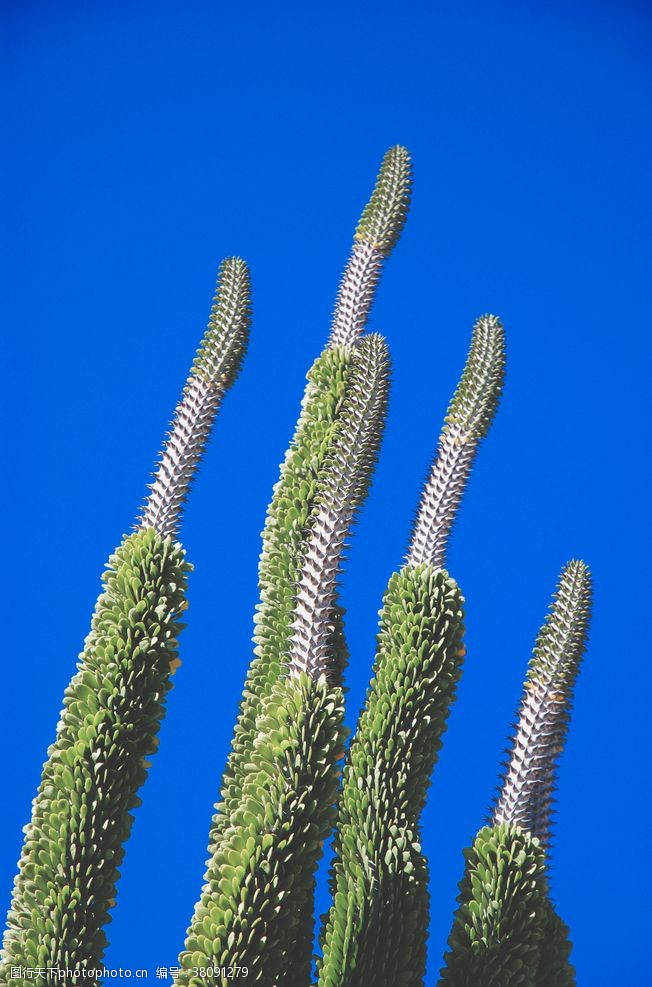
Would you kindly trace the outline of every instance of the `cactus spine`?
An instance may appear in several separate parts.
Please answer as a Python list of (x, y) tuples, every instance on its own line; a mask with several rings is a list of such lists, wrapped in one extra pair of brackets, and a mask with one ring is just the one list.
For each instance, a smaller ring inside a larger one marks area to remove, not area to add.
[(335, 677), (331, 641), (338, 572), (345, 540), (356, 510), (363, 500), (373, 472), (382, 434), (386, 412), (389, 377), (389, 358), (384, 340), (379, 335), (369, 335), (356, 346), (354, 371), (349, 382), (348, 404), (335, 431), (331, 452), (327, 460), (315, 514), (306, 544), (296, 589), (295, 613), (289, 651), (289, 668), (294, 675), (304, 670), (314, 680), (324, 674), (329, 681)]
[(373, 193), (364, 210), (354, 236), (354, 245), (338, 291), (330, 339), (330, 345), (350, 344), (360, 337), (366, 326), (380, 276), (383, 262), (390, 254), (399, 238), (409, 209), (412, 183), (411, 161), (406, 149), (398, 145), (389, 149), (384, 158)]
[(250, 325), (250, 279), (246, 264), (240, 258), (229, 258), (221, 265), (218, 277), (218, 289), (213, 302), (208, 327), (198, 350), (159, 460), (150, 492), (141, 511), (139, 522), (142, 528), (152, 527), (163, 537), (176, 537), (182, 509), (193, 478), (200, 463), (222, 399), (237, 378), (247, 345)]
[[(50, 748), (25, 838), (4, 942), (3, 973), (10, 968), (70, 968), (81, 972), (70, 983), (94, 983), (85, 971), (99, 967), (106, 943), (103, 929), (114, 901), (124, 843), (132, 826), (130, 811), (140, 803), (136, 793), (147, 776), (148, 757), (157, 750), (157, 732), (165, 709), (165, 697), (179, 661), (177, 638), (182, 627), (179, 618), (186, 606), (187, 564), (182, 546), (172, 540), (189, 486), (223, 395), (235, 379), (246, 345), (249, 322), (249, 278), (245, 264), (236, 258), (222, 264), (214, 308), (160, 459), (159, 470), (135, 532), (125, 538), (110, 559), (78, 669), (66, 691), (55, 742)], [(57, 975), (48, 973), (13, 983), (45, 984)]]

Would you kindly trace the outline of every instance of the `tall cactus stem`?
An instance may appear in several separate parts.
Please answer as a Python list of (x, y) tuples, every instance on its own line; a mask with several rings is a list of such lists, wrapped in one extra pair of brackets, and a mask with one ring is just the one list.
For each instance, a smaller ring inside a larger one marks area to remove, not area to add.
[[(209, 852), (213, 854), (241, 795), (243, 773), (254, 743), (256, 719), (262, 704), (288, 666), (291, 638), (299, 629), (294, 626), (299, 575), (320, 506), (319, 492), (327, 470), (325, 463), (342, 410), (349, 376), (353, 371), (354, 355), (366, 324), (380, 267), (372, 257), (380, 259), (388, 255), (399, 236), (407, 214), (411, 183), (410, 160), (406, 149), (396, 146), (386, 153), (372, 196), (365, 209), (355, 232), (354, 255), (341, 284), (332, 331), (326, 347), (310, 370), (296, 429), (281, 469), (263, 531), (259, 573), (260, 598), (255, 619), (255, 656), (249, 668), (230, 753), (223, 777), (222, 794), (212, 822)], [(341, 613), (334, 602), (330, 615), (323, 614), (322, 627), (330, 622), (332, 631), (331, 651), (333, 664), (342, 668), (346, 647), (342, 631)], [(372, 258), (360, 266), (363, 255)]]
[(319, 987), (393, 987), (397, 984), (413, 987), (422, 983), (425, 966), (425, 941), (428, 909), (427, 866), (419, 844), (419, 819), (462, 665), (462, 598), (457, 586), (444, 570), (423, 566), (406, 566), (391, 577), (384, 597), (373, 677), (345, 764), (339, 806), (331, 880), (333, 902), (322, 931), (323, 954), (318, 963)]

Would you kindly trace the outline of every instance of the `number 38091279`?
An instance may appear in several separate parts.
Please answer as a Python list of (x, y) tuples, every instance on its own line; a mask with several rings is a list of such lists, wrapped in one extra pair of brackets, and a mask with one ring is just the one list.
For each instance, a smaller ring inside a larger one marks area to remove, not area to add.
[(244, 966), (229, 966), (217, 967), (211, 966), (207, 967), (201, 966), (197, 966), (192, 968), (193, 975), (197, 977), (219, 977), (225, 979), (247, 978), (248, 974), (248, 967)]

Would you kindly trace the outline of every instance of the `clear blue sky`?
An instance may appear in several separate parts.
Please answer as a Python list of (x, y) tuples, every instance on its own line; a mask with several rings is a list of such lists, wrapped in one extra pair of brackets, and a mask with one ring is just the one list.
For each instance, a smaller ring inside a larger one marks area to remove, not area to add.
[(562, 564), (570, 557), (586, 558), (596, 576), (595, 616), (560, 781), (551, 881), (560, 912), (571, 927), (580, 987), (642, 986), (651, 983), (649, 866), (650, 526), (650, 136), (652, 11), (643, 1), (370, 3), (72, 2), (13, 1), (3, 5), (8, 244), (2, 293), (7, 339), (4, 568), (7, 579), (2, 733), (7, 804), (2, 815), (2, 890), (7, 905), (21, 837), (68, 679), (88, 628), (104, 562), (132, 520), (208, 313), (217, 263), (235, 252), (251, 264), (255, 312), (251, 346), (241, 379), (228, 398), (181, 532), (195, 571), (179, 670), (123, 869), (106, 965), (150, 968), (175, 962), (202, 878), (208, 825), (250, 651), (259, 539), (269, 495), (297, 413), (305, 370), (324, 344), (336, 288), (357, 218), (386, 147), (399, 141), (411, 148), (415, 171), (414, 205), (403, 237), (387, 268), (371, 322), (388, 337), (395, 362), (389, 425), (373, 489), (352, 543), (343, 588), (351, 650), (349, 720), (353, 724), (369, 676), (378, 607), (387, 577), (401, 560), (413, 511), (445, 408), (463, 363), (473, 320), (487, 310), (503, 317), (508, 339), (508, 383), (495, 425), (482, 450), (451, 546), (450, 567), (468, 599), (467, 664), (425, 814), (423, 843), (433, 871), (429, 985), (441, 961), (466, 846), (485, 816), (534, 637)]

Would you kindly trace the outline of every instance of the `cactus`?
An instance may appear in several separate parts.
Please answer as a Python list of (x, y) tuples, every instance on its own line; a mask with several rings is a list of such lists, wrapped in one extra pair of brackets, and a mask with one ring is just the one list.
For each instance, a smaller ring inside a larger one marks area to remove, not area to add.
[[(177, 987), (223, 987), (233, 980), (227, 968), (238, 967), (246, 981), (269, 987), (307, 987), (313, 980), (314, 880), (324, 841), (334, 834), (330, 908), (323, 918), (316, 968), (317, 987), (417, 987), (424, 982), (428, 928), (428, 863), (421, 849), (420, 820), (464, 660), (464, 599), (445, 565), (448, 544), (478, 449), (495, 416), (504, 380), (505, 338), (499, 318), (484, 314), (474, 325), (467, 361), (445, 417), (435, 456), (420, 498), (404, 562), (390, 577), (383, 597), (373, 674), (348, 751), (344, 718), (344, 676), (348, 655), (337, 585), (348, 538), (372, 480), (387, 411), (390, 370), (387, 343), (367, 328), (381, 270), (403, 230), (411, 195), (411, 163), (406, 149), (389, 149), (358, 225), (339, 289), (327, 344), (309, 371), (298, 421), (276, 483), (262, 536), (253, 654), (208, 837), (207, 869), (180, 955)], [(2, 973), (12, 966), (28, 970), (16, 983), (41, 985), (57, 981), (36, 968), (77, 967), (72, 983), (92, 984), (106, 944), (105, 930), (127, 838), (175, 669), (189, 566), (177, 537), (182, 510), (222, 399), (240, 371), (250, 324), (249, 275), (243, 262), (233, 258), (222, 264), (214, 307), (135, 527), (112, 556), (77, 672), (65, 694), (64, 709), (28, 825), (4, 942)], [(457, 987), (573, 985), (568, 931), (550, 899), (548, 864), (556, 767), (568, 730), (571, 700), (586, 640), (591, 600), (589, 568), (574, 559), (564, 569), (529, 665), (509, 755), (490, 817), (465, 852), (466, 863), (440, 984)]]

